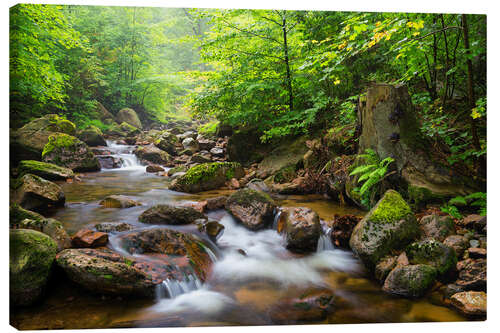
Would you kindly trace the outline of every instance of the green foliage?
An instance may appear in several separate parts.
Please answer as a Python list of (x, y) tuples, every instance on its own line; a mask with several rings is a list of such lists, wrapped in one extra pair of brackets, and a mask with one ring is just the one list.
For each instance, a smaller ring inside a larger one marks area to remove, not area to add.
[(217, 121), (211, 121), (199, 127), (198, 130), (199, 133), (205, 136), (214, 136), (216, 132), (219, 122)]
[(373, 204), (375, 192), (374, 187), (376, 185), (388, 176), (387, 172), (389, 164), (395, 161), (390, 157), (380, 160), (376, 152), (371, 149), (366, 149), (365, 154), (360, 154), (359, 157), (365, 163), (357, 167), (348, 175), (352, 176), (359, 175), (357, 179), (357, 184), (359, 185), (363, 183), (360, 188), (356, 188), (354, 189), (361, 197), (363, 204), (370, 206)]
[[(462, 196), (458, 196), (451, 199), (446, 204), (441, 207), (441, 211), (448, 214), (454, 218), (459, 219), (463, 217), (462, 213), (464, 210), (472, 210), (478, 213), (479, 215), (486, 216), (487, 210), (487, 197), (486, 193), (482, 192), (475, 192), (464, 197)], [(459, 206), (462, 210), (462, 212), (460, 211)]]

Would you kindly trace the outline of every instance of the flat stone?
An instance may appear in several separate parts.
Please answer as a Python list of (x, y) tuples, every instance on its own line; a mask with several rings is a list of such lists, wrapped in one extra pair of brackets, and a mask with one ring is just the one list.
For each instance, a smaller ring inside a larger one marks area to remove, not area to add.
[(454, 294), (451, 298), (452, 305), (465, 315), (474, 316), (485, 316), (487, 311), (487, 296), (485, 292), (467, 291), (469, 292), (462, 292)]
[(72, 238), (72, 243), (73, 247), (78, 248), (94, 248), (104, 246), (108, 243), (108, 234), (101, 232), (93, 231), (89, 229), (80, 229)]

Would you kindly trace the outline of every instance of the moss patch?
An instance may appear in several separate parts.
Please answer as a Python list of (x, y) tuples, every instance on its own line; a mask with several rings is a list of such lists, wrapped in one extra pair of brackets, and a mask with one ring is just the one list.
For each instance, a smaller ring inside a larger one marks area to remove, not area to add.
[(77, 142), (78, 139), (76, 137), (62, 133), (58, 133), (50, 136), (49, 135), (48, 142), (44, 147), (43, 151), (42, 152), (42, 158), (57, 148), (70, 148), (74, 146)]
[(274, 205), (274, 202), (271, 197), (267, 194), (263, 192), (246, 188), (237, 191), (230, 196), (227, 200), (227, 204), (235, 203), (242, 206), (250, 206), (252, 203), (257, 202), (269, 203)]
[(180, 179), (180, 183), (185, 184), (195, 184), (212, 179), (218, 175), (219, 170), (223, 169), (223, 168), (228, 170), (225, 173), (226, 179), (229, 180), (234, 177), (235, 169), (240, 166), (239, 163), (233, 162), (215, 162), (211, 163), (204, 163), (193, 167), (188, 170), (184, 176)]
[(374, 222), (388, 222), (397, 221), (403, 219), (412, 213), (410, 206), (406, 203), (399, 193), (393, 190), (388, 190), (385, 194), (381, 200), (374, 209), (370, 216), (370, 220)]
[(19, 177), (21, 177), (25, 174), (29, 173), (34, 174), (49, 180), (55, 180), (62, 179), (71, 178), (75, 175), (72, 170), (67, 168), (61, 167), (57, 165), (49, 163), (39, 161), (31, 160), (24, 160), (20, 162), (19, 169)]

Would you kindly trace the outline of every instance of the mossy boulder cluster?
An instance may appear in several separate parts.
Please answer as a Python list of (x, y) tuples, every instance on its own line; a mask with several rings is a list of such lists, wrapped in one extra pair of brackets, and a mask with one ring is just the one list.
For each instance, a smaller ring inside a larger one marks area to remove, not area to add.
[(71, 239), (62, 225), (60, 221), (52, 218), (45, 218), (41, 219), (24, 219), (18, 224), (18, 228), (35, 230), (43, 233), (47, 235), (53, 239), (56, 243), (58, 252), (71, 247)]
[(44, 162), (51, 163), (80, 172), (95, 171), (100, 171), (100, 165), (98, 160), (86, 144), (75, 137), (61, 133), (50, 135), (47, 143), (44, 147), (42, 154), (42, 158)]
[(245, 175), (243, 168), (239, 163), (233, 162), (214, 162), (212, 163), (205, 163), (192, 167), (183, 175), (175, 179), (175, 181), (168, 187), (172, 190), (183, 192), (193, 193), (215, 189), (224, 186), (225, 182), (234, 178), (239, 179)]
[(237, 221), (244, 225), (247, 228), (251, 230), (258, 230), (269, 226), (273, 222), (276, 205), (269, 195), (265, 193), (246, 188), (237, 191), (227, 198), (225, 206), (228, 211), (235, 217)]
[(169, 132), (164, 132), (159, 138), (154, 141), (154, 145), (160, 149), (172, 155), (176, 155), (177, 153), (177, 146), (179, 143), (178, 137)]
[(427, 216), (418, 221), (408, 205), (396, 191), (389, 190), (369, 213), (356, 225), (351, 236), (350, 245), (354, 253), (358, 255), (368, 269), (374, 273), (376, 278), (383, 283), (383, 290), (390, 293), (407, 297), (421, 297), (435, 284), (436, 280), (447, 282), (456, 274), (457, 256), (453, 247), (446, 245), (440, 241), (454, 232), (453, 226), (448, 219), (437, 216)]
[(32, 304), (38, 300), (42, 294), (50, 274), (52, 265), (56, 255), (57, 249), (57, 245), (53, 239), (42, 233), (34, 230), (18, 229), (10, 229), (9, 243), (10, 259), (9, 266), (10, 270), (9, 274), (10, 282), (10, 300), (12, 305), (17, 306), (24, 306)]
[(62, 133), (73, 136), (76, 132), (76, 128), (74, 124), (66, 119), (55, 114), (50, 114), (33, 120), (17, 130), (11, 133), (10, 143), (11, 159), (12, 162), (17, 163), (22, 160), (40, 160), (42, 152), (49, 139), (50, 136), (56, 133)]

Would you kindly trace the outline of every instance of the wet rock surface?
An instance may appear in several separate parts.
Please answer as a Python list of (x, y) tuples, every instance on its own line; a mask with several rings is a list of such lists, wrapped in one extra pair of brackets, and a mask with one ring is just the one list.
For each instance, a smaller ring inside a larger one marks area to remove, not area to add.
[(227, 199), (225, 206), (228, 211), (240, 222), (246, 227), (251, 230), (256, 230), (264, 228), (268, 226), (272, 223), (274, 216), (274, 211), (276, 207), (274, 201), (265, 193), (249, 189), (241, 189), (231, 195)]
[(195, 209), (191, 207), (177, 207), (169, 205), (157, 205), (148, 209), (142, 213), (139, 217), (139, 221), (150, 224), (167, 224), (176, 225), (189, 224), (193, 222), (198, 219), (206, 219), (202, 213)]

